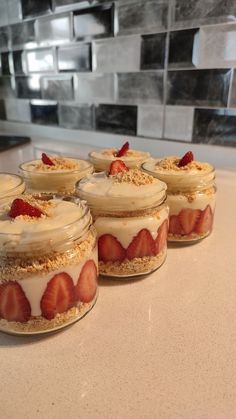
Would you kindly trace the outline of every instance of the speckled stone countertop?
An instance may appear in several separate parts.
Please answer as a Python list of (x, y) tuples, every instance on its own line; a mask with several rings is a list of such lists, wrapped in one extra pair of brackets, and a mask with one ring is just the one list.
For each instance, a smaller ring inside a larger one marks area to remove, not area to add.
[[(169, 246), (167, 260), (159, 270), (144, 279), (132, 282), (124, 282), (101, 279), (99, 298), (94, 308), (85, 318), (59, 333), (39, 337), (16, 337), (0, 333), (0, 353), (1, 357), (0, 376), (0, 392), (1, 396), (0, 417), (5, 419), (64, 418), (115, 419), (133, 418), (164, 419), (235, 419), (236, 415), (236, 256), (235, 252), (236, 222), (236, 172), (217, 171), (218, 196), (214, 230), (211, 236), (195, 245), (184, 247)], [(11, 161), (10, 154), (2, 153), (9, 156), (8, 169), (13, 172), (18, 159), (27, 155), (15, 153)], [(0, 157), (0, 169), (7, 170), (3, 166), (4, 157)]]

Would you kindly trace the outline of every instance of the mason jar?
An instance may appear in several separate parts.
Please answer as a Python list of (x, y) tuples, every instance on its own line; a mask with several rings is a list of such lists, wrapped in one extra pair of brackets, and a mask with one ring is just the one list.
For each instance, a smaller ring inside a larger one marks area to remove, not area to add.
[[(97, 284), (98, 264), (97, 255), (96, 232), (93, 226), (90, 212), (86, 204), (75, 197), (38, 196), (24, 195), (24, 205), (20, 197), (0, 205), (0, 312), (0, 330), (6, 332), (14, 334), (34, 334), (52, 332), (69, 325), (82, 318), (94, 306), (97, 296)], [(32, 214), (39, 212), (37, 216)], [(23, 212), (26, 207), (27, 213)]]
[[(214, 167), (207, 163), (203, 163), (194, 161), (187, 167), (180, 168), (175, 170), (171, 164), (171, 168), (162, 168), (169, 165), (161, 164), (162, 160), (151, 159), (142, 165), (142, 169), (146, 172), (167, 183), (167, 202), (170, 211), (169, 216), (169, 222), (168, 241), (177, 242), (194, 242), (206, 237), (211, 233), (213, 226), (216, 198), (215, 171)], [(172, 159), (173, 162), (174, 157), (170, 157), (163, 160)]]
[(137, 150), (129, 149), (126, 154), (121, 157), (116, 157), (118, 150), (117, 148), (107, 148), (109, 149), (96, 150), (89, 153), (89, 160), (93, 165), (96, 172), (107, 171), (112, 161), (119, 159), (125, 163), (128, 168), (133, 169), (137, 167), (140, 167), (143, 162), (150, 158), (150, 154), (147, 152)]
[(119, 277), (132, 277), (150, 273), (160, 267), (165, 260), (167, 250), (168, 208), (165, 202), (166, 196), (166, 185), (151, 176), (144, 174), (138, 168), (112, 176), (103, 173), (93, 174), (84, 179), (77, 184), (77, 191), (80, 198), (87, 201), (93, 216), (98, 238), (99, 273), (104, 276)]
[(15, 174), (6, 173), (0, 172), (0, 201), (11, 196), (23, 194), (25, 190), (25, 183), (23, 179), (19, 176)]

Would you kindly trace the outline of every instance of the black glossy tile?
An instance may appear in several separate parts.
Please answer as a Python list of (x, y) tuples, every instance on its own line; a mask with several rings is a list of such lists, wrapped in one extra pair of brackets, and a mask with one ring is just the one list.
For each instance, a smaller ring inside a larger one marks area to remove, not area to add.
[(231, 70), (227, 69), (221, 70), (218, 69), (214, 70), (210, 70), (168, 71), (168, 83), (167, 85), (168, 89), (167, 104), (176, 104), (204, 106), (227, 106)]
[(199, 29), (189, 29), (191, 30), (175, 31), (170, 33), (169, 56), (169, 67), (174, 68), (183, 67), (181, 68), (194, 66), (193, 59), (193, 54), (194, 42), (196, 46), (196, 41), (197, 41), (196, 37), (199, 32)]
[(58, 125), (58, 106), (56, 102), (52, 103), (45, 103), (36, 101), (32, 101), (30, 105), (31, 111), (31, 117), (32, 123), (40, 124), (45, 125)]
[(193, 138), (193, 143), (199, 143), (216, 144), (226, 146), (236, 146), (236, 110), (223, 109), (219, 110), (205, 109), (196, 109), (195, 112)]
[(21, 3), (23, 18), (32, 17), (48, 13), (50, 13), (52, 9), (52, 1), (50, 0), (21, 0)]
[(124, 100), (135, 103), (163, 103), (163, 71), (157, 72), (148, 72), (126, 73), (122, 73), (118, 74), (118, 97), (120, 101)]
[(88, 9), (74, 12), (73, 15), (74, 30), (74, 34), (76, 39), (80, 39), (87, 36), (98, 37), (107, 37), (113, 35), (114, 6), (107, 4), (109, 5), (95, 7)]
[(37, 98), (41, 98), (40, 80), (38, 76), (27, 77), (21, 76), (23, 77), (17, 77), (15, 78), (16, 88), (16, 94), (18, 98), (31, 99)]
[(1, 61), (2, 75), (9, 75), (11, 74), (10, 67), (10, 61), (9, 63), (10, 58), (10, 54), (7, 52), (1, 54)]
[(15, 96), (15, 94), (14, 90), (12, 86), (11, 79), (11, 77), (6, 77), (6, 76), (4, 77), (0, 77), (0, 98), (10, 98)]
[(137, 106), (130, 106), (108, 105), (102, 104), (97, 107), (95, 112), (96, 116), (96, 126), (97, 130), (106, 132), (122, 134), (127, 135), (136, 135), (137, 129)]
[(13, 47), (18, 46), (30, 44), (32, 43), (35, 44), (35, 32), (34, 21), (28, 21), (30, 22), (25, 22), (17, 24), (10, 26), (11, 38), (11, 42)]
[(6, 112), (4, 100), (0, 100), (0, 120), (6, 120)]
[(233, 81), (232, 80), (231, 94), (230, 105), (231, 107), (235, 107), (236, 109), (236, 70), (234, 70)]
[(66, 128), (72, 129), (93, 130), (94, 128), (94, 107), (87, 105), (76, 105), (70, 104), (72, 105), (59, 104), (59, 125)]
[(58, 51), (58, 67), (59, 71), (91, 71), (91, 44), (87, 43), (83, 44), (79, 44), (75, 46), (71, 47), (59, 48)]
[(61, 100), (72, 100), (74, 96), (73, 93), (73, 78), (71, 77), (66, 78), (58, 77), (55, 76), (55, 78), (51, 78), (43, 77), (41, 82), (42, 90), (42, 96), (44, 99)]
[(15, 74), (20, 74), (18, 75), (24, 74), (23, 60), (23, 56), (24, 52), (23, 50), (17, 50), (19, 51), (14, 51), (12, 55), (13, 55), (13, 62), (14, 70)]
[(142, 36), (141, 47), (141, 70), (152, 69), (157, 69), (164, 68), (165, 52), (165, 46), (166, 34), (156, 34), (152, 35), (146, 35)]
[(8, 37), (9, 39), (8, 31), (8, 27), (0, 27), (0, 49), (7, 49), (8, 47)]

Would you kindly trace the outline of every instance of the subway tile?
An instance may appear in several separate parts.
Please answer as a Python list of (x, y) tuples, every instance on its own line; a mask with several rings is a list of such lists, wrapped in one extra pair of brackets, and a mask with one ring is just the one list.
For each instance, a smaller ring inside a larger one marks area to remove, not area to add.
[(112, 105), (102, 104), (97, 106), (95, 110), (96, 120), (96, 127), (98, 131), (102, 131), (107, 132), (128, 135), (136, 135), (137, 129), (137, 106), (126, 106)]
[(53, 50), (50, 48), (41, 49), (35, 50), (26, 51), (26, 59), (27, 67), (29, 72), (42, 72), (53, 71), (54, 69), (54, 59)]
[(235, 0), (190, 0), (186, 1), (180, 0), (176, 0), (172, 18), (172, 27), (178, 28), (187, 27), (192, 27), (197, 26), (200, 24), (211, 24), (215, 23), (235, 21), (236, 13)]
[(230, 100), (229, 106), (234, 107), (236, 108), (236, 72), (234, 69), (234, 72), (233, 76), (231, 89)]
[(61, 46), (58, 50), (58, 67), (59, 71), (79, 71), (83, 72), (91, 71), (91, 43), (86, 43), (84, 44), (79, 44), (75, 46), (62, 48)]
[(34, 21), (27, 21), (29, 22), (18, 23), (20, 24), (15, 24), (10, 26), (11, 38), (11, 42), (13, 47), (24, 46), (22, 45), (29, 47), (33, 47), (36, 45), (35, 34)]
[(32, 17), (44, 14), (50, 13), (52, 9), (52, 1), (50, 0), (21, 0), (23, 17), (24, 19), (30, 17)]
[(196, 109), (195, 112), (194, 124), (193, 139), (193, 143), (200, 143), (215, 144), (227, 146), (236, 146), (235, 125), (236, 127), (236, 109)]
[(166, 106), (165, 111), (165, 126), (164, 137), (168, 139), (191, 142), (192, 138), (193, 125), (194, 117), (194, 108), (190, 107), (182, 106)]
[(114, 39), (107, 40), (95, 41), (93, 46), (94, 58), (94, 70), (100, 72), (121, 72), (138, 71), (140, 68), (140, 44), (141, 42), (140, 37), (132, 36), (130, 37), (122, 37)]
[(144, 33), (153, 31), (162, 30), (167, 28), (168, 4), (168, 0), (135, 0), (137, 1), (129, 0), (118, 1), (119, 34)]
[(63, 43), (69, 42), (70, 38), (70, 14), (64, 15), (55, 15), (55, 17), (49, 17), (40, 19), (36, 21), (36, 26), (35, 28), (39, 42), (42, 45), (62, 44)]
[(57, 102), (41, 101), (43, 100), (37, 101), (39, 100), (34, 100), (30, 102), (31, 113), (31, 117), (32, 123), (46, 125), (58, 125), (58, 107)]
[(231, 74), (231, 70), (227, 69), (219, 69), (215, 70), (198, 70), (168, 71), (168, 82), (167, 86), (168, 90), (167, 99), (167, 104), (174, 104), (194, 106), (226, 106), (228, 98), (229, 86)]
[(8, 27), (0, 27), (0, 49), (5, 50), (8, 48), (8, 41), (9, 37), (8, 32)]
[(29, 101), (27, 100), (7, 99), (5, 100), (6, 114), (7, 120), (11, 121), (30, 122), (31, 122), (31, 118)]
[(170, 33), (169, 50), (169, 57), (168, 59), (169, 63), (169, 67), (174, 68), (194, 67), (197, 63), (196, 62), (196, 55), (198, 54), (199, 42), (199, 28), (195, 29), (186, 30), (178, 31), (174, 31)]
[(73, 81), (72, 76), (67, 77), (66, 75), (65, 77), (59, 76), (54, 76), (53, 78), (51, 77), (42, 77), (41, 81), (42, 91), (42, 99), (63, 100), (72, 100), (73, 98)]
[(7, 5), (7, 1), (5, 0), (1, 0), (0, 3), (0, 26), (4, 26), (8, 24), (8, 18)]
[(0, 100), (0, 120), (6, 120), (6, 112), (4, 100)]
[(156, 105), (142, 105), (138, 107), (138, 126), (137, 133), (139, 136), (143, 136), (157, 138), (161, 138), (162, 136), (163, 122), (164, 111), (164, 107), (160, 105), (154, 106)]
[(14, 87), (13, 89), (11, 77), (4, 76), (6, 77), (0, 77), (0, 98), (4, 98), (13, 97), (15, 96)]
[(13, 54), (13, 65), (15, 74), (20, 75), (25, 73), (26, 71), (25, 65), (24, 54), (25, 54), (23, 50), (16, 50), (18, 51), (13, 51), (12, 56)]
[(166, 34), (156, 34), (152, 35), (146, 35), (142, 36), (141, 47), (141, 70), (155, 69), (159, 69), (164, 68), (165, 52), (165, 46)]
[(75, 77), (75, 94), (76, 100), (83, 103), (110, 102), (114, 102), (116, 97), (116, 74), (96, 74), (90, 73), (88, 74), (77, 74)]
[(73, 14), (74, 34), (76, 39), (80, 39), (87, 36), (98, 37), (107, 37), (113, 35), (113, 24), (114, 10), (114, 6), (110, 4), (103, 6), (103, 5), (79, 11), (75, 11)]
[(15, 77), (16, 89), (16, 94), (18, 98), (28, 99), (41, 98), (40, 79), (41, 78), (37, 75), (33, 75), (35, 76), (27, 77), (23, 76)]
[(22, 17), (21, 1), (19, 0), (7, 0), (8, 17), (8, 21), (10, 25), (11, 24), (17, 23), (21, 21)]
[(118, 73), (118, 99), (122, 101), (124, 100), (130, 103), (154, 103), (158, 104), (163, 102), (163, 71), (153, 72), (148, 72), (126, 73)]
[(6, 52), (5, 53), (1, 53), (1, 65), (2, 75), (9, 75), (11, 74), (10, 67), (10, 53)]
[(64, 104), (59, 104), (59, 125), (66, 128), (73, 129), (89, 130), (93, 130), (94, 126), (94, 110), (93, 106), (86, 105)]

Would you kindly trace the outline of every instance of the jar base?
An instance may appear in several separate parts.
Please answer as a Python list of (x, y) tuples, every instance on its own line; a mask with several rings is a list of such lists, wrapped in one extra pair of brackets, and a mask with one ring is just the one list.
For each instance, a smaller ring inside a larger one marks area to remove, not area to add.
[(186, 235), (168, 234), (168, 235), (167, 239), (168, 243), (172, 243), (187, 244), (193, 244), (198, 242), (209, 236), (211, 234), (211, 230), (206, 233), (200, 235), (198, 234), (192, 234), (188, 236)]

